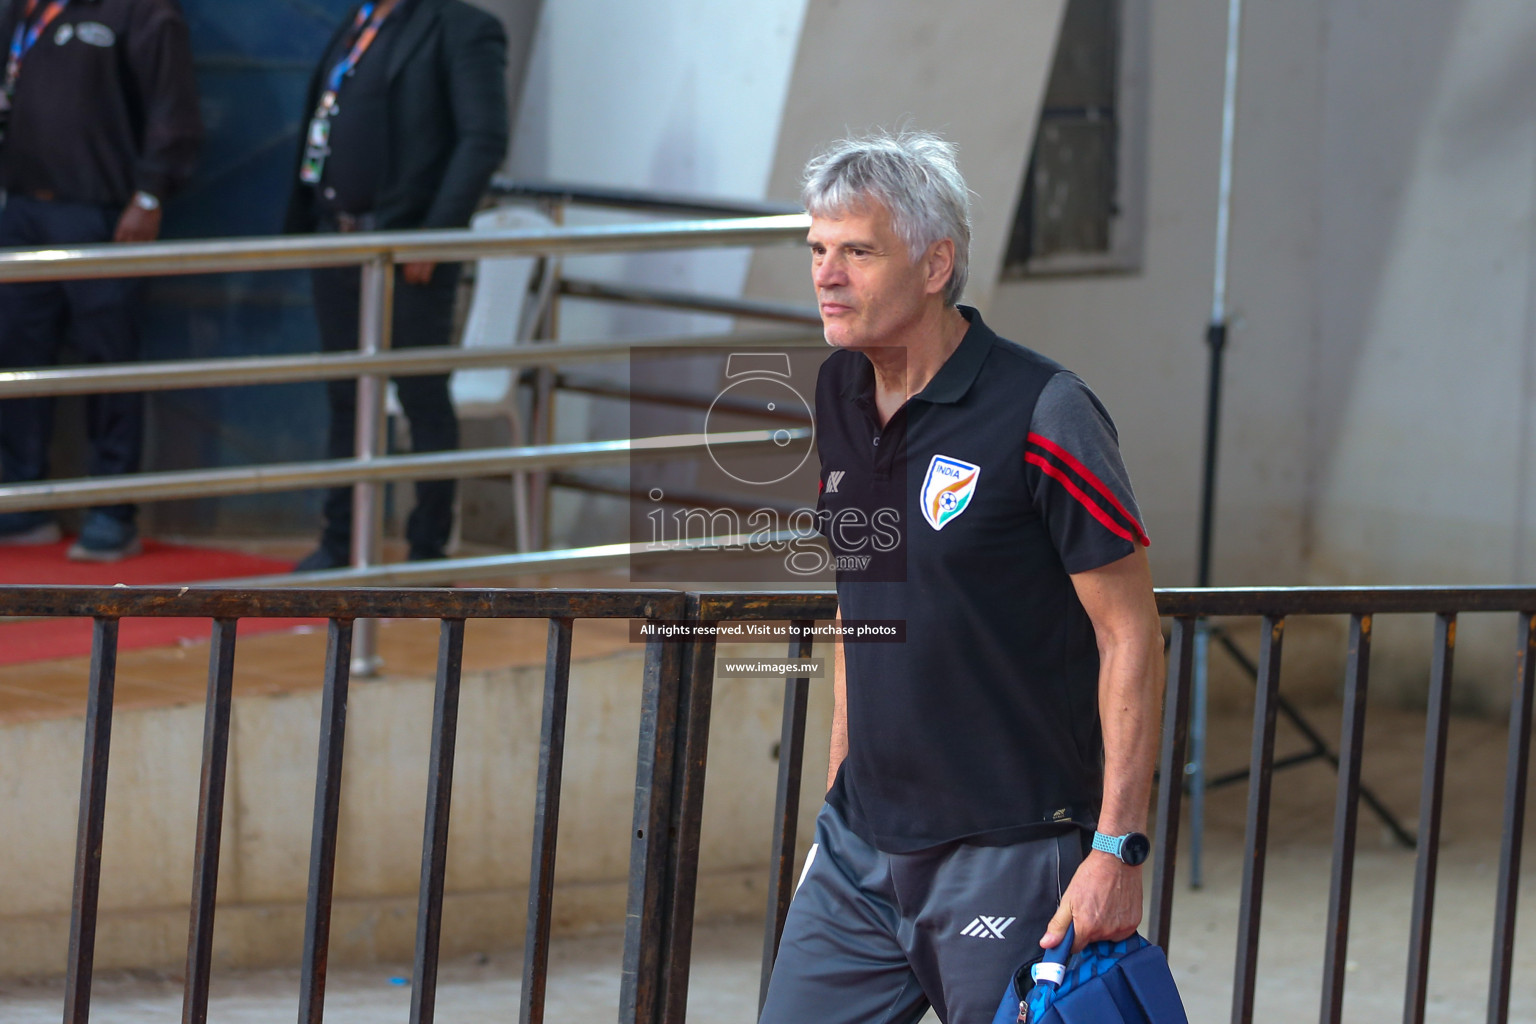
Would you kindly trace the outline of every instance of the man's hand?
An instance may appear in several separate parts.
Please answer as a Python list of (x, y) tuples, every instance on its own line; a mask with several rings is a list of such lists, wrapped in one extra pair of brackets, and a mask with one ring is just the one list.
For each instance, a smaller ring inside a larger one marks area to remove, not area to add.
[(1119, 859), (1100, 851), (1092, 851), (1079, 866), (1040, 942), (1041, 948), (1050, 949), (1056, 947), (1065, 935), (1069, 923), (1075, 924), (1073, 953), (1092, 941), (1124, 939), (1134, 932), (1142, 917), (1142, 868), (1125, 865)]
[(435, 262), (412, 262), (403, 264), (403, 277), (407, 283), (415, 285), (424, 285), (430, 283), (435, 269)]
[(131, 200), (120, 216), (114, 234), (114, 241), (120, 243), (133, 243), (150, 242), (158, 239), (161, 223), (161, 209), (146, 210)]

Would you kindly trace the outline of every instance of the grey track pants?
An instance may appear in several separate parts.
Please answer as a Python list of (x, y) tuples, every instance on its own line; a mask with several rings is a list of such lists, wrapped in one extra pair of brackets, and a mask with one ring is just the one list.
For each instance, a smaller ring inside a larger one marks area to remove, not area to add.
[(1012, 971), (1041, 953), (1037, 943), (1084, 853), (1079, 832), (1007, 846), (985, 846), (954, 843), (910, 854), (884, 854), (853, 834), (829, 805), (818, 815), (816, 838), (789, 911), (760, 1024), (905, 1024), (918, 1021), (931, 1004), (944, 1024), (990, 1024)]

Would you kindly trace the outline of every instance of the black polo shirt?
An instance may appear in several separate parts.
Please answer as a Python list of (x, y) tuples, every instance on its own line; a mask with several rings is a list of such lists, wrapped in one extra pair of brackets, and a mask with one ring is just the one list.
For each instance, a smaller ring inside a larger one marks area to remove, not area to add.
[(927, 386), (881, 427), (875, 410), (873, 367), (858, 351), (838, 350), (825, 361), (817, 385), (817, 443), (821, 464), (820, 525), (838, 562), (839, 608), (844, 619), (905, 620), (905, 642), (846, 645), (849, 753), (827, 798), (857, 833), (887, 852), (908, 852), (959, 839), (1006, 844), (1095, 820), (1102, 789), (1102, 753), (1097, 707), (1098, 656), (1094, 631), (1069, 575), (1105, 566), (1147, 543), (1109, 416), (1084, 383), (1053, 361), (996, 336), (973, 309), (960, 307), (971, 328)]

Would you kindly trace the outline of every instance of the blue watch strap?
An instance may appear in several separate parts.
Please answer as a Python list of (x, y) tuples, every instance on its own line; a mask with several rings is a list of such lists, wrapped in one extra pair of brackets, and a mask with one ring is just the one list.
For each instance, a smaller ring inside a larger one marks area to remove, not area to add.
[(1093, 835), (1092, 848), (1119, 858), (1126, 836), (1120, 836), (1112, 837), (1096, 830)]

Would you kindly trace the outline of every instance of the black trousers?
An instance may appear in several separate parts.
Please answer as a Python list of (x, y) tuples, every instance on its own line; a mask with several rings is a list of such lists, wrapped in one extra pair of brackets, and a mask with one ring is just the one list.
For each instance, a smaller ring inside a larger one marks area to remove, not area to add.
[[(56, 364), (62, 344), (67, 341), (85, 363), (123, 363), (139, 358), (138, 301), (140, 290), (136, 279), (113, 279), (0, 284), (0, 369), (25, 369)], [(0, 246), (46, 247), (111, 241), (121, 210), (90, 204), (37, 200), (13, 194), (0, 212)], [(88, 398), (89, 473), (94, 477), (137, 472), (140, 466), (143, 434), (143, 398), (139, 393), (93, 395)], [(35, 482), (48, 476), (53, 419), (52, 398), (16, 398), (0, 402), (0, 481), (7, 483)], [(124, 504), (99, 509), (121, 520), (132, 521), (135, 506)]]
[[(409, 348), (448, 345), (452, 339), (452, 322), (460, 264), (438, 264), (428, 285), (408, 284), (397, 267), (394, 285), (392, 348)], [(450, 398), (447, 374), (394, 378), (402, 408), (409, 421), (412, 449), (417, 453), (457, 449), (460, 428)], [(325, 352), (356, 351), (359, 342), (360, 274), (359, 268), (319, 268), (312, 272), (314, 304), (322, 347)], [(440, 557), (451, 533), (456, 484), (451, 480), (416, 482), (416, 502), (405, 527), (411, 558)], [(328, 382), (329, 408), (328, 457), (347, 458), (355, 456), (356, 381), (342, 380)], [(352, 523), (352, 487), (330, 488), (324, 504), (323, 546), (342, 559), (349, 553)]]

